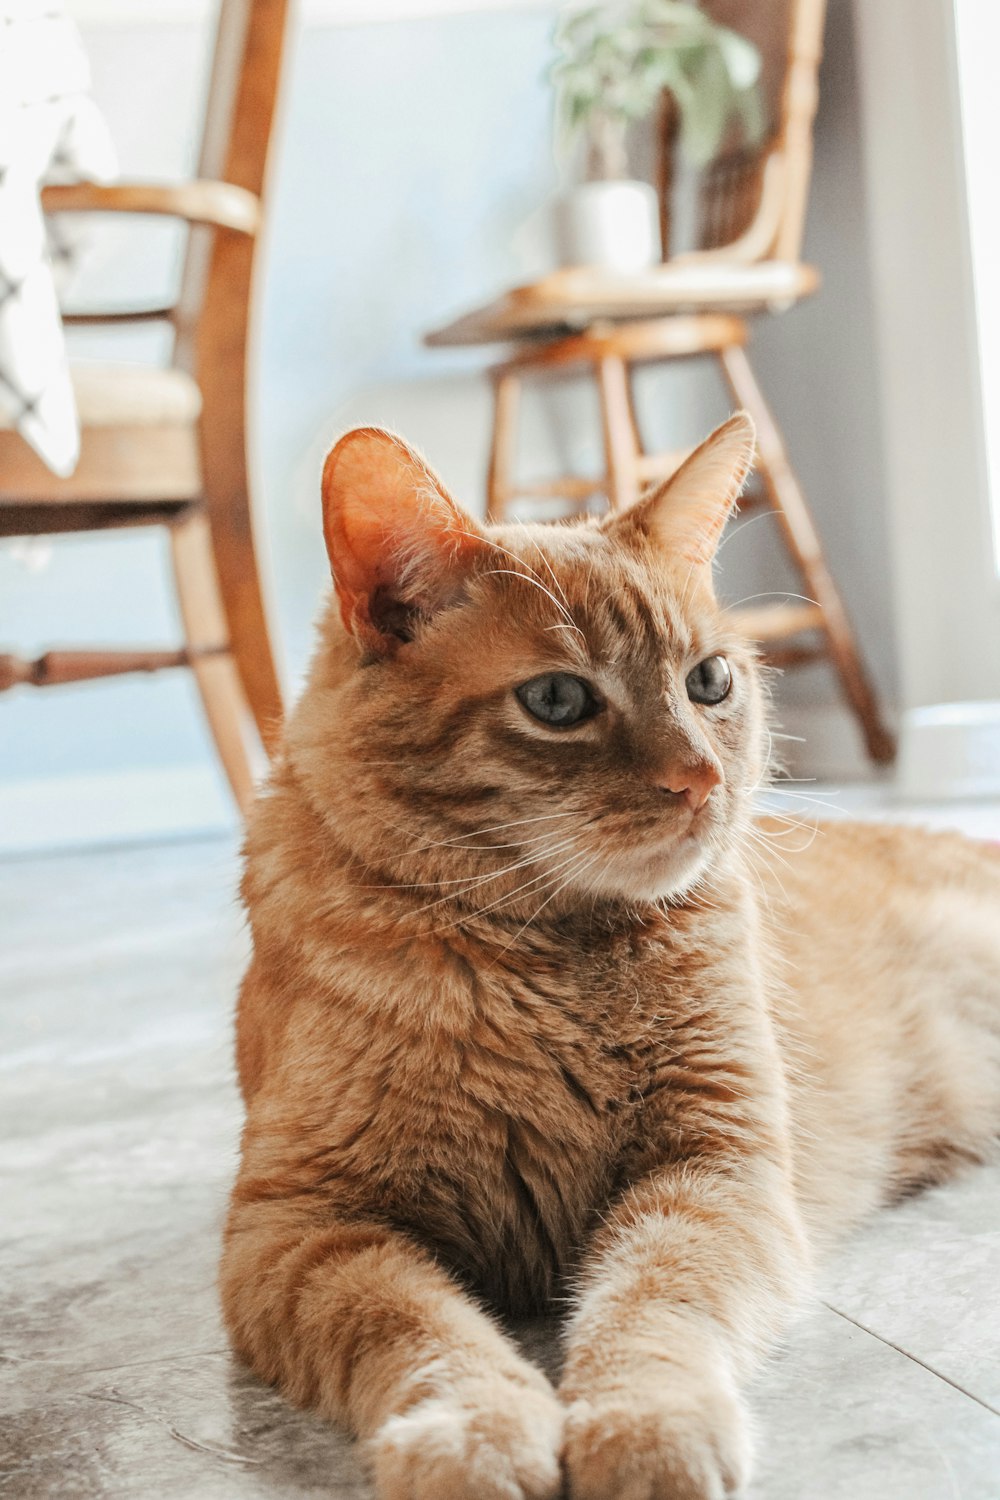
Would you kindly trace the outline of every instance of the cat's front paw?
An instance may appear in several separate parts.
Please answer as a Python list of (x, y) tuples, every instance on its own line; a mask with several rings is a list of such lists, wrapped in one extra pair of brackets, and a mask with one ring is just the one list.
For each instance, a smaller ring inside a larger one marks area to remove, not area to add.
[(653, 1394), (639, 1391), (573, 1402), (567, 1413), (564, 1456), (570, 1500), (720, 1500), (741, 1490), (749, 1478), (751, 1454), (746, 1419), (737, 1397), (724, 1389), (704, 1387)]
[(540, 1388), (528, 1388), (502, 1378), (478, 1380), (449, 1394), (426, 1399), (403, 1414), (389, 1419), (374, 1437), (371, 1448), (379, 1500), (555, 1500), (561, 1491), (560, 1452), (565, 1411), (553, 1393)]

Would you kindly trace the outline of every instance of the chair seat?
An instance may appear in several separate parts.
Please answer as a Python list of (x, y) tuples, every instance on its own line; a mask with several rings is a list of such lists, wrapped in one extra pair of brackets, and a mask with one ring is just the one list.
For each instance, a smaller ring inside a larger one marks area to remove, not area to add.
[[(181, 425), (196, 421), (201, 409), (201, 396), (196, 382), (182, 370), (146, 366), (79, 363), (71, 366), (71, 374), (81, 426), (138, 425)], [(13, 424), (0, 412), (0, 428), (10, 428)]]
[(736, 312), (743, 313), (779, 310), (814, 292), (820, 284), (817, 269), (797, 262), (765, 261), (743, 264), (706, 256), (668, 262), (637, 274), (622, 275), (587, 267), (563, 268), (533, 283), (511, 289), (498, 298), (425, 335), (428, 346), (463, 345), (509, 341), (530, 335), (540, 336), (585, 328), (597, 321), (655, 317), (683, 313)]
[[(200, 496), (202, 487), (198, 429), (202, 400), (197, 384), (184, 371), (137, 365), (80, 364), (71, 368), (81, 425), (81, 453), (75, 472), (64, 479), (53, 474), (9, 424), (0, 424), (0, 504), (9, 514), (0, 520), (1, 534), (20, 534), (19, 527), (33, 531), (91, 529), (92, 525), (119, 525), (122, 506), (136, 505), (136, 522), (145, 519), (139, 512), (150, 507), (149, 520), (159, 519), (155, 509), (162, 501), (171, 506), (188, 503)], [(96, 517), (94, 507), (103, 505), (114, 506), (106, 519)], [(52, 516), (26, 514), (37, 507), (52, 508)]]
[(182, 370), (130, 365), (81, 364), (70, 368), (82, 426), (137, 425), (147, 426), (182, 425), (196, 422), (201, 410), (201, 397), (197, 383)]

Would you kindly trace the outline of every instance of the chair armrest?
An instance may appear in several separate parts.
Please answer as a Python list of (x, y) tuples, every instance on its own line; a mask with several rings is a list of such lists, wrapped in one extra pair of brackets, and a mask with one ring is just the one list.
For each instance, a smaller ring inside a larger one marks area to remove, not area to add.
[(42, 204), (46, 213), (67, 212), (101, 212), (167, 215), (192, 223), (212, 226), (254, 236), (260, 225), (260, 202), (254, 194), (233, 184), (204, 180), (193, 180), (179, 184), (127, 183), (99, 184), (86, 182), (45, 187), (42, 192)]

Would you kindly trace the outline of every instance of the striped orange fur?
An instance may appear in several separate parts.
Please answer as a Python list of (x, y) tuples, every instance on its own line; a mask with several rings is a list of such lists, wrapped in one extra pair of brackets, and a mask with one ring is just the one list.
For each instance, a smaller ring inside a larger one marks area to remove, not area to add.
[[(754, 821), (751, 801), (767, 770), (769, 740), (760, 670), (714, 601), (711, 555), (752, 460), (753, 428), (742, 413), (720, 428), (666, 485), (621, 517), (560, 527), (480, 528), (451, 502), (426, 464), (390, 433), (362, 428), (337, 444), (324, 471), (324, 526), (339, 594), (325, 616), (311, 675), (249, 829), (244, 890), (254, 949), (240, 998), (236, 1046), (248, 1117), (225, 1237), (221, 1292), (234, 1346), (261, 1376), (367, 1438), (381, 1500), (713, 1500), (745, 1482), (751, 1459), (740, 1386), (796, 1310), (817, 1254), (869, 1211), (988, 1152), (1000, 1119), (1000, 857), (956, 837), (834, 825), (775, 868), (767, 849), (785, 849), (785, 824)], [(565, 1367), (558, 1390), (516, 1350), (496, 1315), (567, 1305)], [(558, 725), (537, 713), (580, 714)]]

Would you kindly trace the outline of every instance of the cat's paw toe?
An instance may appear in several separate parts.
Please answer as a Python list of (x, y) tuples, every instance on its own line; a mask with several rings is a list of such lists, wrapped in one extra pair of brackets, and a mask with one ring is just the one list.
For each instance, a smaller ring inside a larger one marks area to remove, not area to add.
[(689, 1397), (687, 1393), (653, 1399), (645, 1394), (574, 1402), (566, 1415), (565, 1462), (570, 1500), (720, 1500), (738, 1493), (748, 1481), (751, 1453), (745, 1418), (736, 1398), (721, 1390)]
[(457, 1396), (430, 1398), (384, 1424), (371, 1445), (379, 1500), (553, 1500), (561, 1493), (560, 1455), (564, 1410), (552, 1394), (499, 1381), (484, 1383)]

